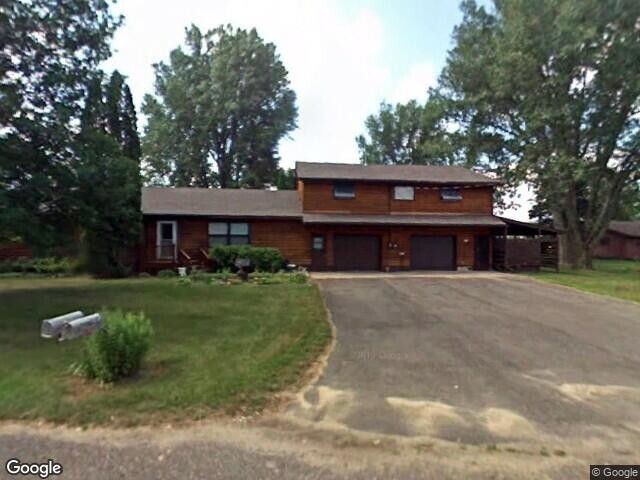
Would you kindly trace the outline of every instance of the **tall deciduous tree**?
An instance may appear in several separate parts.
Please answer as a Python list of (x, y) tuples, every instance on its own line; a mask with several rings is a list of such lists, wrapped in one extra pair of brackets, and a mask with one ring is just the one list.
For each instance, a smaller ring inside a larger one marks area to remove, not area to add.
[(78, 123), (85, 99), (88, 81), (97, 73), (99, 63), (110, 56), (109, 41), (121, 20), (110, 13), (110, 0), (15, 0), (0, 3), (0, 231), (4, 235), (16, 235), (36, 248), (45, 249), (61, 242), (75, 231), (77, 207), (70, 193), (75, 185), (74, 163), (76, 159), (75, 144)]
[(513, 185), (525, 181), (533, 185), (539, 198), (550, 211), (556, 226), (565, 230), (563, 252), (566, 261), (575, 267), (590, 266), (590, 251), (601, 237), (608, 223), (618, 209), (622, 192), (640, 177), (640, 3), (634, 0), (496, 0), (492, 9), (479, 8), (473, 0), (466, 0), (462, 5), (464, 19), (454, 32), (455, 46), (450, 52), (436, 92), (431, 97), (446, 104), (445, 123), (457, 124), (467, 144), (467, 152), (476, 160), (486, 160), (499, 167), (504, 177)]
[(155, 96), (145, 95), (143, 110), (148, 118), (143, 144), (144, 159), (151, 182), (167, 183), (178, 186), (223, 187), (249, 186), (273, 181), (278, 161), (278, 142), (296, 126), (295, 94), (289, 86), (288, 74), (273, 44), (264, 42), (253, 28), (249, 31), (222, 26), (203, 35), (197, 27), (193, 26), (186, 33), (186, 49), (178, 48), (171, 52), (169, 63), (156, 63)]

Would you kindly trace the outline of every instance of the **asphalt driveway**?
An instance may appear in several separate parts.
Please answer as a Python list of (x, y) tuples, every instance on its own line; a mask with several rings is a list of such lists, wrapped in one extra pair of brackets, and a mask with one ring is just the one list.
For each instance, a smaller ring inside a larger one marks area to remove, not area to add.
[(292, 414), (318, 424), (361, 431), (410, 436), (427, 436), (448, 441), (475, 444), (534, 442), (541, 444), (579, 444), (593, 449), (610, 448), (624, 455), (637, 454), (640, 428), (640, 306), (507, 275), (462, 276), (410, 278), (348, 278), (319, 280), (337, 331), (337, 343), (322, 377), (291, 410)]

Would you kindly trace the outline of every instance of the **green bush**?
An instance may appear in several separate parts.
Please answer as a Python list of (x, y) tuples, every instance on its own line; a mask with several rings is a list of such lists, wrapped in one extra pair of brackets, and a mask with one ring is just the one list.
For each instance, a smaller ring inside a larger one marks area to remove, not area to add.
[(106, 311), (103, 316), (103, 325), (96, 333), (87, 339), (85, 346), (83, 358), (78, 369), (86, 377), (108, 383), (134, 375), (139, 371), (143, 357), (149, 349), (153, 333), (151, 322), (143, 313), (124, 313), (120, 311)]
[(14, 260), (6, 260), (0, 263), (0, 273), (23, 273), (21, 274), (34, 273), (48, 275), (71, 275), (76, 269), (76, 263), (68, 258), (47, 257), (35, 258), (26, 258), (22, 257)]
[(168, 269), (165, 269), (158, 271), (157, 276), (160, 278), (172, 278), (176, 276), (177, 276), (177, 274), (174, 270)]
[(210, 256), (218, 269), (227, 269), (236, 271), (235, 262), (237, 258), (248, 258), (256, 270), (266, 272), (276, 272), (282, 269), (285, 264), (284, 256), (275, 248), (263, 247), (255, 247), (243, 245), (237, 246), (219, 246), (213, 247), (210, 251)]

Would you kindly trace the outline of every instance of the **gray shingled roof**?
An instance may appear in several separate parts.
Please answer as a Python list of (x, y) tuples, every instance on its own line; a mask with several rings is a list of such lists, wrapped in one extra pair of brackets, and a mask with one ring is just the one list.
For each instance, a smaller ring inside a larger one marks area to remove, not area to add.
[(303, 214), (303, 223), (308, 224), (339, 224), (362, 225), (404, 225), (444, 227), (449, 226), (482, 226), (499, 227), (505, 225), (503, 221), (496, 217), (491, 215), (447, 214), (430, 214), (408, 215), (389, 214), (383, 215), (361, 214)]
[(146, 215), (189, 215), (239, 217), (287, 217), (301, 218), (302, 210), (297, 191), (289, 190), (275, 191), (243, 189), (185, 188), (145, 187), (142, 191), (142, 213)]
[(404, 182), (422, 182), (436, 184), (481, 184), (494, 185), (502, 183), (499, 179), (489, 177), (461, 167), (424, 165), (371, 165), (324, 163), (296, 162), (296, 174), (299, 179), (350, 180), (358, 180)]
[(608, 230), (624, 235), (632, 237), (640, 237), (640, 221), (611, 221)]

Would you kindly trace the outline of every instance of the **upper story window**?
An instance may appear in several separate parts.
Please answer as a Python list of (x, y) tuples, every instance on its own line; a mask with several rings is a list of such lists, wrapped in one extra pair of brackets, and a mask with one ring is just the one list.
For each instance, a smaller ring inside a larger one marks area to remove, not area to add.
[(213, 222), (208, 225), (209, 244), (210, 246), (219, 245), (242, 245), (250, 243), (249, 236), (249, 225), (245, 222)]
[(334, 198), (339, 199), (350, 199), (355, 198), (355, 184), (352, 182), (336, 182), (333, 184)]
[(459, 189), (449, 188), (444, 188), (440, 190), (440, 194), (441, 200), (446, 201), (462, 201), (462, 194)]
[(414, 200), (415, 196), (414, 186), (394, 186), (394, 200)]

